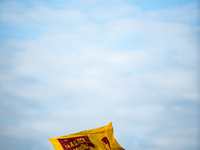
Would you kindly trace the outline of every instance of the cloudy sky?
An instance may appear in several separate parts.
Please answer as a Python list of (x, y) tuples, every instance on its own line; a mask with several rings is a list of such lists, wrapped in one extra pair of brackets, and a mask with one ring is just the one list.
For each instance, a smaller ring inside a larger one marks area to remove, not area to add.
[(46, 137), (57, 137), (106, 125), (110, 122), (113, 122), (115, 139), (127, 150), (198, 150), (200, 146), (199, 142), (200, 136), (200, 95), (199, 66), (200, 56), (199, 52), (200, 46), (200, 0), (194, 0), (62, 0), (0, 0), (0, 134), (0, 145), (2, 150), (55, 150)]

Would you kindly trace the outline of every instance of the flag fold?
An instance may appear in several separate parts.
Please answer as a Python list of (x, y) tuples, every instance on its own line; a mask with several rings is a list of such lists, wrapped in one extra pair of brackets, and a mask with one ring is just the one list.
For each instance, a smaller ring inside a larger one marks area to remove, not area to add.
[(114, 137), (113, 130), (112, 122), (111, 122), (106, 126), (100, 127), (95, 129), (82, 131), (80, 132), (64, 136), (52, 138), (49, 138), (50, 141), (56, 150), (125, 150), (119, 144)]

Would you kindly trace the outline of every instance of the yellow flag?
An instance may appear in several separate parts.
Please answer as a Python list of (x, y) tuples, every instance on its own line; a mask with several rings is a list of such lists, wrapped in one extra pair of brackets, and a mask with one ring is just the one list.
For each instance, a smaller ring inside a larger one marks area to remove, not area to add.
[(53, 138), (49, 138), (50, 141), (56, 150), (124, 150), (115, 139), (114, 136), (113, 131), (112, 122), (105, 126), (90, 130), (87, 130), (80, 132), (64, 136)]

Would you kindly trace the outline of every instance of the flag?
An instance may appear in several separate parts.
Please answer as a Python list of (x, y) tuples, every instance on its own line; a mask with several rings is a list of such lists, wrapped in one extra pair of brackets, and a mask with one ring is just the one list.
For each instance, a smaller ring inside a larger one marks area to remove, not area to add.
[(114, 137), (113, 130), (112, 122), (111, 121), (108, 125), (94, 129), (90, 130), (87, 130), (72, 134), (64, 136), (52, 138), (49, 138), (50, 141), (56, 150), (125, 150), (119, 144)]

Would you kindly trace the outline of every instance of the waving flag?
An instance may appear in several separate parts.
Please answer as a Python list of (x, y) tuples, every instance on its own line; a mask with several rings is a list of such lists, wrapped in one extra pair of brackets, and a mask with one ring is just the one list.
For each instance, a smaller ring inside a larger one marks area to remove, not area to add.
[(90, 130), (87, 130), (80, 132), (64, 136), (53, 138), (49, 138), (50, 141), (56, 150), (124, 150), (115, 139), (114, 136), (113, 131), (112, 122), (105, 126)]

